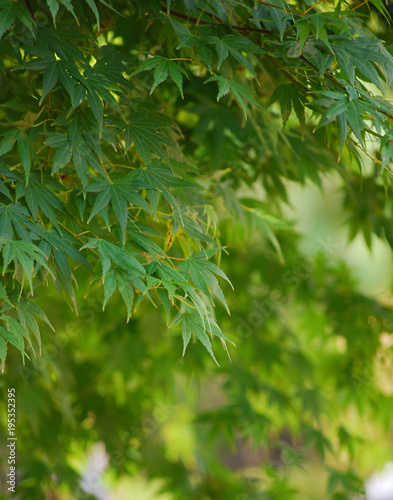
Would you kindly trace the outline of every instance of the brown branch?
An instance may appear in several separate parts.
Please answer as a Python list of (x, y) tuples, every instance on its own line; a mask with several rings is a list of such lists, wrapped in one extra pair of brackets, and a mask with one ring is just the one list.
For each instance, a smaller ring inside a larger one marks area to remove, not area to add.
[(202, 9), (198, 9), (201, 13), (206, 15), (213, 19), (215, 19), (217, 21), (222, 23), (222, 20), (216, 15), (212, 13), (206, 12), (208, 11), (203, 11)]
[(267, 59), (273, 64), (275, 65), (277, 69), (281, 72), (300, 89), (306, 94), (310, 93), (309, 92), (309, 89), (303, 84), (297, 80), (292, 76), (288, 70), (279, 65), (279, 64), (272, 56), (268, 55), (266, 55)]
[[(170, 9), (169, 14), (180, 19), (186, 20), (195, 24), (199, 24), (217, 26), (225, 25), (225, 23), (209, 21), (192, 17), (174, 10)], [(266, 34), (273, 34), (274, 31), (255, 28), (249, 26), (229, 25), (234, 30), (246, 32), (254, 32)], [(326, 71), (323, 75), (324, 77), (342, 90), (346, 91), (345, 85), (341, 83), (332, 75)], [(304, 91), (305, 89), (300, 82), (295, 79), (283, 68), (279, 68), (286, 76), (289, 79), (296, 85)], [(314, 64), (303, 55), (299, 57), (319, 75), (321, 73)], [(258, 0), (259, 3), (269, 6), (279, 8), (277, 9), (285, 10), (284, 8), (270, 3), (263, 0)], [(393, 116), (387, 112), (382, 110), (377, 111), (391, 119)], [(366, 132), (381, 138), (381, 135), (369, 129)], [(303, 14), (287, 8), (287, 11), (301, 15)], [(215, 19), (220, 19), (213, 14), (205, 13)], [(360, 97), (361, 101), (365, 98)]]
[[(329, 73), (325, 71), (324, 76), (324, 77), (329, 80), (337, 86), (341, 88), (343, 90), (345, 90), (345, 86), (339, 82), (336, 78)], [(314, 71), (318, 74), (320, 74), (320, 72), (316, 66), (303, 55), (301, 55), (300, 58), (302, 60), (309, 66), (314, 69)]]
[[(184, 14), (174, 10), (170, 9), (169, 14), (180, 19), (186, 20), (195, 24), (200, 25), (204, 25), (221, 26), (226, 24), (222, 22), (216, 22), (199, 19), (195, 17)], [(266, 34), (271, 34), (274, 33), (270, 30), (265, 30), (248, 26), (232, 25), (228, 25), (233, 29), (238, 31), (253, 32), (261, 33)]]
[(289, 12), (302, 16), (305, 14), (303, 13), (289, 8), (285, 8), (281, 6), (280, 6), (267, 2), (263, 0), (258, 0), (258, 3), (274, 8), (282, 10), (285, 12)]
[(384, 136), (366, 127), (365, 126), (364, 131), (381, 139), (384, 137)]
[(32, 8), (30, 1), (31, 0), (25, 0), (26, 6), (33, 20), (36, 21), (36, 19), (34, 11)]

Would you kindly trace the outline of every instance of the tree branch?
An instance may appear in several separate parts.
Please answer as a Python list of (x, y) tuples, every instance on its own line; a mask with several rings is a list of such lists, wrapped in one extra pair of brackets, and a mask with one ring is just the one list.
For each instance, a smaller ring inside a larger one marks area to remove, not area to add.
[[(174, 10), (170, 9), (169, 14), (173, 16), (193, 23), (197, 25), (204, 25), (221, 26), (226, 23), (209, 21), (192, 17)], [(267, 34), (274, 34), (274, 32), (270, 30), (266, 30), (248, 26), (232, 25), (228, 25), (234, 30), (246, 32), (253, 32)], [(325, 71), (323, 77), (331, 82), (342, 90), (346, 91), (345, 85), (341, 83), (332, 75), (328, 71)], [(303, 89), (301, 83), (297, 81), (283, 68), (279, 68), (286, 76), (289, 79), (296, 85), (304, 91), (305, 87)], [(300, 59), (313, 69), (319, 75), (319, 70), (314, 64), (303, 55), (300, 55)], [(286, 10), (284, 8), (270, 3), (263, 0), (258, 0), (259, 3), (272, 7), (275, 7), (282, 10)], [(392, 115), (385, 111), (379, 110), (380, 113), (392, 119)], [(378, 137), (383, 137), (369, 129), (366, 131)], [(219, 19), (218, 17), (209, 13), (205, 13), (215, 19)], [(301, 15), (299, 12), (287, 9), (289, 11)], [(364, 100), (361, 96), (360, 100)]]
[[(192, 16), (187, 15), (174, 10), (170, 9), (169, 14), (180, 19), (186, 20), (197, 25), (225, 26), (225, 23), (221, 22), (214, 22), (196, 18)], [(238, 31), (253, 32), (267, 34), (271, 34), (274, 33), (270, 30), (261, 29), (248, 26), (232, 25), (228, 25), (233, 29)]]
[(282, 10), (285, 12), (289, 12), (302, 16), (304, 15), (304, 13), (288, 8), (284, 8), (284, 7), (267, 2), (263, 0), (258, 0), (258, 3), (274, 8)]
[[(324, 72), (324, 77), (338, 87), (343, 90), (346, 91), (345, 85), (344, 85), (337, 80), (334, 76), (327, 72)], [(314, 69), (317, 74), (319, 74), (319, 70), (318, 69), (312, 62), (308, 60), (305, 56), (301, 55), (300, 58), (301, 59), (308, 65)], [(382, 110), (378, 110), (378, 112), (386, 116), (391, 119), (393, 118), (393, 115), (388, 113), (388, 112)], [(358, 98), (363, 101), (366, 100), (361, 96)], [(376, 133), (372, 134), (376, 136)]]
[(26, 6), (33, 20), (36, 21), (36, 19), (34, 11), (31, 5), (30, 0), (25, 0)]

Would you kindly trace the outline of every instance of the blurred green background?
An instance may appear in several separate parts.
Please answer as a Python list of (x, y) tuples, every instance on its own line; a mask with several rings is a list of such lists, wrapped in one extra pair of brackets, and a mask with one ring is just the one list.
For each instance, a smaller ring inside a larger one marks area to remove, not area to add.
[[(2, 498), (25, 500), (318, 500), (365, 500), (365, 480), (393, 459), (393, 379), (392, 210), (390, 178), (365, 156), (362, 172), (347, 150), (338, 164), (338, 131), (331, 131), (331, 150), (327, 149), (325, 130), (313, 131), (317, 121), (309, 109), (304, 131), (292, 113), (284, 135), (279, 105), (275, 102), (266, 113), (252, 113), (246, 123), (241, 109), (231, 97), (217, 105), (217, 87), (203, 84), (207, 72), (187, 61), (188, 80), (184, 79), (184, 101), (173, 82), (165, 82), (150, 96), (153, 75), (143, 74), (129, 93), (156, 105), (174, 120), (185, 164), (206, 192), (207, 201), (195, 197), (190, 205), (203, 206), (211, 229), (227, 250), (216, 260), (234, 285), (234, 291), (221, 279), (231, 315), (218, 303), (213, 311), (224, 334), (235, 343), (227, 354), (216, 336), (212, 342), (219, 367), (200, 342), (191, 341), (184, 356), (180, 326), (169, 327), (155, 291), (150, 292), (154, 304), (145, 299), (127, 324), (125, 306), (117, 291), (103, 313), (103, 291), (82, 268), (74, 268), (79, 280), (75, 291), (78, 315), (53, 285), (37, 290), (34, 301), (46, 311), (55, 331), (42, 324), (42, 354), (23, 363), (20, 354), (11, 348), (0, 381), (0, 426), (5, 437), (7, 426), (7, 388), (15, 387), (17, 406), (17, 496), (6, 491), (7, 449), (1, 441), (0, 456)], [(103, 47), (130, 61), (126, 69), (139, 67), (146, 52), (175, 53), (178, 40), (171, 25), (146, 15), (144, 2), (117, 3), (126, 15), (117, 19), (108, 8), (105, 12), (108, 27), (89, 41), (93, 48)], [(285, 79), (273, 63), (264, 61), (269, 79), (261, 69), (257, 96), (267, 108), (273, 89)], [(362, 4), (358, 10), (367, 26), (391, 44), (392, 31), (377, 13)], [(233, 60), (224, 70), (248, 85), (252, 79)], [(177, 238), (170, 255), (180, 260), (189, 241)], [(0, 98), (6, 102), (14, 91), (12, 76), (0, 90)], [(14, 119), (20, 109), (0, 108), (1, 120)], [(28, 71), (19, 78), (21, 86), (32, 85)], [(140, 159), (134, 152), (129, 164), (142, 168)], [(154, 221), (164, 235), (167, 229), (163, 221)], [(71, 24), (75, 20), (63, 9), (64, 18)], [(169, 211), (165, 199), (159, 207)]]
[[(225, 290), (231, 311), (231, 318), (218, 306), (216, 313), (226, 335), (237, 344), (229, 349), (231, 361), (217, 341), (214, 346), (220, 366), (216, 366), (200, 344), (191, 344), (184, 357), (177, 327), (168, 330), (160, 310), (147, 302), (126, 325), (124, 305), (118, 296), (102, 313), (102, 296), (94, 290), (86, 297), (77, 291), (78, 318), (57, 293), (35, 299), (48, 312), (56, 332), (46, 329), (42, 355), (23, 364), (19, 355), (10, 352), (0, 389), (4, 395), (8, 386), (16, 389), (17, 409), (18, 467), (21, 471), (18, 498), (91, 498), (126, 499), (227, 499), (246, 500), (255, 498), (321, 500), (341, 491), (361, 491), (362, 481), (393, 458), (391, 419), (393, 387), (391, 296), (391, 255), (384, 244), (375, 239), (371, 252), (360, 237), (347, 245), (346, 215), (337, 209), (343, 196), (337, 176), (323, 178), (322, 189), (309, 185), (299, 188), (289, 183), (290, 200), (284, 211), (294, 226), (279, 233), (284, 261), (280, 263), (268, 240), (260, 234), (241, 240), (241, 223), (222, 228), (224, 237), (232, 238), (229, 254), (223, 256), (221, 264), (235, 286)], [(5, 426), (5, 403), (0, 416)]]

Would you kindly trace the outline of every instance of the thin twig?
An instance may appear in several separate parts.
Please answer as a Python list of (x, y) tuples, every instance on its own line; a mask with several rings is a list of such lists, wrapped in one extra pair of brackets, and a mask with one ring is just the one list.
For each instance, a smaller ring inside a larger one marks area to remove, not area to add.
[(26, 6), (33, 20), (36, 21), (36, 19), (34, 11), (32, 8), (30, 1), (31, 0), (25, 0)]
[[(168, 14), (181, 19), (186, 20), (195, 24), (204, 25), (219, 26), (226, 25), (222, 22), (214, 22), (196, 18), (192, 16), (187, 15), (171, 9)], [(233, 29), (239, 31), (254, 32), (266, 34), (271, 34), (274, 33), (270, 30), (255, 28), (248, 26), (232, 25), (228, 25)]]
[[(200, 19), (180, 13), (171, 9), (168, 13), (181, 19), (187, 20), (196, 24), (221, 25), (224, 23), (218, 22), (214, 22)], [(257, 32), (271, 34), (274, 32), (268, 30), (264, 30), (247, 26), (230, 25), (232, 29), (251, 32)], [(305, 92), (309, 92), (309, 89), (292, 77), (288, 71), (283, 68), (279, 68), (282, 73), (298, 87)], [(345, 85), (340, 82), (332, 75), (326, 71), (323, 76), (342, 90), (346, 91)], [(317, 67), (303, 55), (299, 57), (318, 74), (320, 73)], [(364, 128), (366, 132), (379, 138), (383, 138), (382, 135), (368, 128)], [(262, 0), (258, 0), (259, 3), (283, 10), (286, 10), (282, 7), (271, 4)], [(392, 115), (385, 111), (379, 109), (379, 112), (392, 119)], [(288, 8), (287, 11), (301, 15), (303, 14)], [(215, 19), (218, 16), (214, 16)]]
[(286, 12), (290, 12), (301, 16), (304, 15), (303, 13), (289, 8), (285, 8), (281, 6), (270, 3), (263, 0), (258, 0), (258, 3), (274, 8), (285, 11)]
[(365, 129), (364, 127), (364, 131), (381, 139), (384, 137), (384, 136), (374, 131), (373, 130), (366, 127)]
[(210, 13), (206, 11), (202, 11), (202, 9), (198, 9), (203, 13), (205, 13), (205, 14), (213, 19), (214, 19), (219, 22), (223, 21), (216, 15), (212, 13)]
[(288, 70), (280, 66), (276, 60), (271, 56), (268, 55), (267, 57), (271, 63), (273, 63), (278, 69), (280, 71), (291, 81), (306, 94), (309, 93), (309, 89), (304, 85), (300, 82), (295, 79), (289, 72)]

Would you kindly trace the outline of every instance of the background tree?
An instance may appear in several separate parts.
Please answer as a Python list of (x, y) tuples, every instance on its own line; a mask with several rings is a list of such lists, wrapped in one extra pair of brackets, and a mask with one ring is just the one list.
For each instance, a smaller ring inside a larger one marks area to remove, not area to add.
[[(389, 50), (388, 13), (382, 3), (260, 1), (148, 1), (0, 1), (1, 102), (0, 185), (1, 288), (0, 359), (5, 372), (1, 387), (17, 386), (18, 414), (18, 491), (21, 498), (86, 498), (103, 476), (114, 489), (126, 478), (145, 474), (147, 488), (165, 491), (169, 498), (228, 499), (350, 498), (363, 491), (363, 479), (392, 455), (386, 437), (391, 430), (392, 320), (389, 290), (378, 296), (358, 284), (344, 260), (344, 242), (322, 228), (303, 236), (289, 209), (298, 186), (314, 184), (329, 193), (327, 179), (344, 191), (332, 208), (339, 219), (345, 214), (349, 241), (361, 232), (370, 250), (376, 239), (393, 246), (390, 162), (393, 156), (392, 107), (388, 94), (393, 74), (393, 59)], [(106, 473), (83, 474), (83, 458), (95, 442), (103, 442), (110, 462)]]

